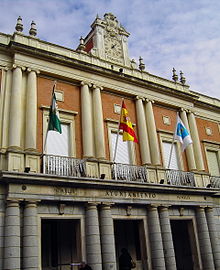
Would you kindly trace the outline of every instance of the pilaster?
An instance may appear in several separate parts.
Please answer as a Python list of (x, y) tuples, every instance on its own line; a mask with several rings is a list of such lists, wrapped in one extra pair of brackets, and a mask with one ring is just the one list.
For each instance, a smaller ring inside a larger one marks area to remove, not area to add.
[(197, 227), (198, 231), (198, 236), (200, 247), (201, 256), (202, 258), (203, 268), (207, 270), (211, 270), (215, 269), (213, 258), (211, 243), (209, 233), (206, 217), (205, 213), (205, 209), (202, 207), (197, 207), (196, 212)]
[(211, 243), (213, 256), (214, 257), (215, 269), (220, 269), (220, 246), (218, 238), (217, 228), (215, 219), (213, 211), (213, 208), (209, 207), (204, 210), (206, 210), (206, 214), (207, 224), (208, 226)]
[(34, 201), (29, 201), (25, 203), (24, 211), (24, 215), (23, 236), (23, 269), (26, 270), (38, 270), (38, 262), (39, 258), (38, 249), (39, 251), (38, 242), (38, 236), (37, 215), (37, 203)]
[(90, 157), (94, 157), (94, 151), (93, 136), (94, 138), (93, 131), (93, 125), (92, 108), (91, 97), (89, 88), (89, 84), (85, 82), (81, 82), (81, 100), (82, 120), (82, 131), (83, 151), (83, 157), (86, 158)]
[(149, 233), (150, 243), (151, 253), (152, 265), (152, 269), (157, 270), (162, 270), (166, 269), (165, 263), (163, 246), (161, 232), (160, 224), (157, 206), (155, 205), (150, 205), (148, 208), (148, 223)]
[(148, 132), (149, 143), (151, 155), (151, 160), (153, 165), (159, 165), (161, 164), (160, 159), (160, 154), (158, 140), (156, 129), (155, 121), (154, 116), (152, 104), (153, 102), (154, 101), (146, 100), (146, 107), (145, 105), (146, 113), (146, 120)]
[(100, 239), (99, 223), (97, 205), (96, 203), (88, 203), (86, 211), (86, 223), (85, 221), (86, 227), (86, 249), (87, 261), (88, 263), (93, 269), (102, 270), (101, 246)]
[(96, 154), (96, 158), (99, 159), (104, 159), (106, 158), (105, 147), (104, 125), (103, 118), (102, 102), (101, 97), (101, 91), (103, 88), (99, 86), (93, 85), (93, 112), (94, 130), (94, 134)]
[[(187, 160), (188, 162), (188, 166), (190, 171), (196, 171), (196, 166), (194, 154), (193, 149), (193, 147), (191, 143), (190, 145), (188, 145), (185, 151), (186, 151)], [(185, 126), (190, 133), (190, 131), (189, 126), (187, 118), (186, 111), (182, 109), (180, 113), (181, 118)]]
[(106, 270), (116, 270), (116, 261), (115, 246), (114, 233), (113, 220), (111, 214), (111, 205), (109, 204), (102, 204), (100, 210), (100, 219), (101, 241), (102, 253), (103, 269)]
[(137, 120), (138, 126), (137, 124), (138, 129), (138, 133), (140, 148), (142, 164), (151, 164), (150, 152), (149, 147), (148, 133), (147, 132), (146, 122), (143, 104), (142, 98), (136, 97), (136, 108)]
[(168, 206), (162, 206), (158, 208), (160, 209), (159, 210), (160, 224), (161, 228), (162, 238), (163, 243), (165, 260), (166, 270), (176, 270), (176, 264), (174, 248), (173, 243), (171, 228), (169, 216), (169, 211)]
[(194, 153), (195, 157), (196, 165), (198, 171), (204, 171), (205, 169), (204, 165), (202, 152), (201, 147), (200, 140), (198, 132), (198, 130), (194, 113), (193, 112), (189, 112), (188, 116), (190, 129), (191, 134), (193, 142), (192, 146), (193, 146)]
[(5, 216), (5, 230), (4, 237), (5, 235), (4, 248), (4, 256), (3, 269), (6, 270), (20, 270), (20, 215), (19, 202), (15, 200), (14, 201), (10, 200), (11, 201), (7, 201)]
[(25, 133), (25, 150), (32, 151), (36, 151), (37, 137), (37, 78), (36, 71), (29, 68), (26, 70), (28, 71), (27, 82), (26, 103), (26, 120), (25, 124), (26, 128)]
[(21, 133), (22, 125), (21, 127), (22, 119), (22, 109), (23, 109), (21, 105), (22, 91), (21, 86), (22, 88), (22, 67), (20, 67), (15, 65), (12, 67), (14, 67), (12, 79), (12, 84), (11, 95), (10, 106), (9, 127), (9, 148), (12, 149), (21, 149)]

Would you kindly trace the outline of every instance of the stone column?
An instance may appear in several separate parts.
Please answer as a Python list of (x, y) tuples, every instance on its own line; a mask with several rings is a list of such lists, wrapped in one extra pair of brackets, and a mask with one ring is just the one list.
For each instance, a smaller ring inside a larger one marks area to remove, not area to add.
[(20, 270), (20, 215), (19, 202), (17, 201), (7, 201), (5, 217), (5, 230), (4, 237), (5, 235), (4, 248), (4, 258), (3, 269), (6, 270)]
[(38, 250), (39, 250), (38, 243), (38, 234), (37, 213), (37, 206), (36, 202), (31, 202), (31, 201), (25, 203), (24, 214), (23, 237), (23, 268), (21, 269), (28, 270), (38, 270), (39, 257)]
[[(188, 166), (190, 171), (195, 171), (196, 169), (195, 156), (194, 158), (193, 147), (191, 143), (186, 149), (185, 151), (186, 151), (187, 160), (188, 162)], [(184, 110), (182, 110), (180, 114), (182, 120), (185, 126), (190, 133), (187, 117), (186, 112), (185, 110)]]
[(85, 158), (90, 157), (94, 157), (94, 153), (93, 134), (93, 125), (92, 110), (91, 97), (89, 88), (89, 84), (82, 82), (81, 85), (81, 96), (82, 124), (82, 131), (83, 151), (83, 157)]
[(8, 146), (9, 125), (10, 121), (9, 121), (10, 103), (11, 90), (12, 80), (12, 72), (9, 68), (9, 70), (7, 70), (6, 80), (5, 89), (4, 101), (3, 110), (3, 116), (4, 116), (2, 120), (2, 148), (6, 149)]
[(86, 227), (86, 245), (87, 261), (90, 266), (94, 269), (98, 270), (102, 270), (101, 246), (100, 240), (99, 223), (97, 207), (97, 204), (93, 203), (88, 203), (88, 205), (86, 211), (86, 217), (85, 221)]
[(152, 105), (152, 101), (147, 100), (145, 108), (146, 110), (146, 120), (148, 132), (149, 143), (151, 155), (151, 160), (153, 165), (159, 165), (161, 164), (160, 159), (160, 153), (156, 128), (154, 116)]
[(113, 220), (111, 214), (111, 208), (110, 204), (105, 204), (101, 206), (100, 213), (100, 218), (101, 242), (102, 252), (103, 270), (116, 270), (116, 259), (115, 248), (114, 231)]
[(206, 217), (204, 208), (202, 207), (198, 207), (196, 211), (196, 216), (198, 233), (198, 237), (200, 246), (200, 250), (202, 259), (203, 267), (206, 270), (211, 270), (215, 269), (213, 258), (212, 250), (209, 233)]
[(105, 149), (105, 141), (104, 130), (103, 113), (102, 106), (101, 93), (102, 87), (99, 87), (94, 85), (93, 88), (94, 88), (93, 93), (93, 110), (94, 130), (94, 134), (96, 154), (96, 158), (100, 159), (104, 159), (106, 158)]
[(21, 147), (21, 133), (22, 125), (21, 127), (22, 119), (22, 109), (23, 109), (21, 105), (22, 91), (21, 86), (22, 88), (22, 68), (20, 67), (15, 66), (13, 71), (12, 82), (11, 98), (10, 105), (9, 129), (9, 147), (13, 148), (17, 148), (20, 149)]
[(213, 256), (214, 257), (215, 269), (220, 269), (220, 247), (218, 235), (217, 231), (217, 227), (215, 222), (215, 218), (213, 212), (213, 208), (209, 207), (207, 209), (206, 207), (206, 212), (207, 224), (208, 226), (211, 243)]
[(138, 136), (138, 140), (139, 140), (141, 156), (142, 164), (151, 164), (150, 152), (149, 147), (148, 133), (147, 132), (146, 122), (143, 104), (142, 98), (136, 97), (136, 108), (137, 120)]
[(152, 205), (148, 207), (148, 222), (149, 234), (151, 251), (152, 267), (152, 269), (157, 270), (162, 270), (166, 269), (165, 263), (163, 246), (161, 232), (159, 218), (157, 207), (157, 206)]
[(169, 216), (169, 211), (168, 206), (163, 206), (159, 208), (159, 212), (160, 222), (162, 237), (164, 252), (165, 260), (166, 270), (176, 270), (176, 264), (174, 248), (173, 243), (171, 228)]
[(198, 130), (194, 113), (193, 112), (189, 112), (188, 116), (190, 129), (191, 135), (193, 142), (192, 146), (193, 146), (194, 153), (196, 164), (197, 170), (200, 171), (204, 171), (205, 169), (204, 165), (202, 152), (201, 147)]
[(29, 69), (28, 70), (27, 84), (26, 103), (26, 123), (25, 138), (25, 150), (35, 150), (36, 152), (37, 142), (37, 80), (36, 71)]

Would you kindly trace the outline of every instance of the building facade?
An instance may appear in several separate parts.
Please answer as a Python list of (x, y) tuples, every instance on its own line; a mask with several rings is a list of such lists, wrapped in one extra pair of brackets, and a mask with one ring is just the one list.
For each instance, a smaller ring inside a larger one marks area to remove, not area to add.
[[(18, 18), (15, 32), (11, 35), (0, 33), (0, 166), (0, 269), (9, 270), (73, 270), (78, 269), (75, 264), (85, 260), (95, 270), (117, 270), (121, 248), (127, 248), (136, 264), (136, 270), (220, 269), (220, 202), (219, 198), (220, 178), (220, 100), (191, 91), (181, 72), (180, 80), (173, 69), (173, 80), (168, 80), (146, 72), (142, 57), (138, 63), (128, 57), (128, 40), (129, 34), (119, 23), (113, 14), (109, 13), (102, 18), (97, 17), (91, 26), (91, 30), (85, 38), (81, 38), (78, 48), (74, 50), (46, 42), (37, 38), (36, 26), (33, 21), (28, 35), (23, 34), (22, 18)], [(120, 132), (116, 159), (113, 164), (113, 159), (122, 98), (125, 102), (135, 131), (140, 143), (122, 142)], [(179, 142), (174, 143), (171, 164), (168, 169), (169, 156), (176, 122), (177, 111), (190, 132), (193, 142), (183, 153)], [(62, 134), (51, 131), (47, 133), (48, 120), (53, 86), (56, 80), (55, 92), (62, 126)]]

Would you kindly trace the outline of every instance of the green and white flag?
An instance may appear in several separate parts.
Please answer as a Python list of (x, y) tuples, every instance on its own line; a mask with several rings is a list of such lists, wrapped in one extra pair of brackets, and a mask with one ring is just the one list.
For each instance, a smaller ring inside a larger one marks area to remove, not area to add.
[(53, 90), (52, 99), (52, 103), (50, 108), (49, 119), (48, 127), (48, 131), (51, 130), (56, 131), (60, 133), (62, 133), (61, 124), (59, 117), (58, 107), (57, 105), (55, 92)]

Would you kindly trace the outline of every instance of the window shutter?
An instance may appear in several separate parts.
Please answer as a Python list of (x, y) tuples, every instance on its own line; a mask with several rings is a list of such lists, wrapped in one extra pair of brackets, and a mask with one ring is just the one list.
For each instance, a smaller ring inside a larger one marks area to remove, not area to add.
[[(128, 143), (127, 141), (123, 142), (122, 136), (123, 135), (119, 134), (117, 150), (115, 163), (116, 162), (117, 163), (130, 164), (129, 147)], [(112, 149), (113, 157), (114, 155), (115, 147), (117, 135), (117, 133), (113, 133), (112, 131), (111, 135)]]
[(61, 125), (62, 129), (62, 133), (61, 134), (55, 131), (49, 131), (48, 133), (46, 147), (46, 153), (50, 155), (67, 156), (69, 156), (69, 125), (67, 124), (63, 124)]
[[(170, 167), (169, 169), (179, 170), (180, 168), (179, 169), (179, 164), (177, 152), (177, 146), (175, 143), (173, 146), (173, 150), (171, 160)], [(163, 142), (164, 158), (165, 164), (165, 168), (168, 168), (168, 164), (169, 160), (170, 152), (172, 144), (173, 143), (167, 142)]]
[(219, 176), (220, 174), (219, 162), (218, 161), (217, 151), (207, 151), (208, 161), (208, 165), (210, 174), (213, 176)]

